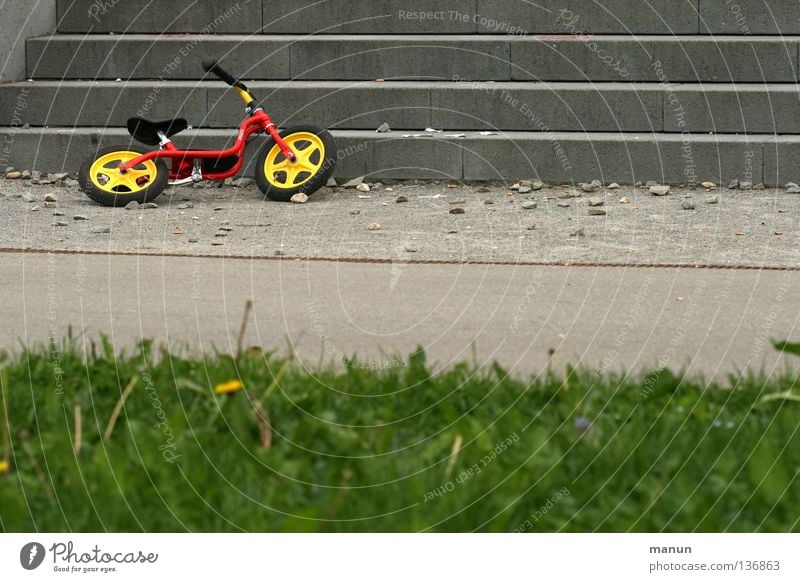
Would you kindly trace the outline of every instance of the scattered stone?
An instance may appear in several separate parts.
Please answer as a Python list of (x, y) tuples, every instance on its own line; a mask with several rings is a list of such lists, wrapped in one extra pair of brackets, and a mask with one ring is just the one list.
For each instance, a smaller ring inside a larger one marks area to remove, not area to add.
[(527, 201), (522, 203), (522, 208), (526, 210), (530, 210), (535, 209), (537, 208), (538, 204), (536, 201)]
[(702, 185), (706, 190), (711, 190), (716, 188), (716, 184), (714, 182), (706, 181), (708, 182), (703, 182)]
[(63, 221), (56, 221), (54, 224), (54, 226), (60, 227), (64, 227), (68, 226), (68, 223)]
[(26, 202), (35, 202), (36, 198), (30, 193), (23, 193), (22, 195), (22, 199)]
[(417, 251), (417, 249), (412, 247), (404, 247), (404, 252), (409, 253), (416, 253)]
[(57, 202), (57, 198), (54, 194), (50, 193), (44, 195), (43, 200), (46, 202)]
[(65, 180), (69, 177), (69, 173), (49, 173), (47, 179), (51, 182), (55, 183), (56, 182), (60, 182)]
[(395, 201), (397, 203), (406, 203), (408, 202), (408, 198), (406, 196), (400, 195), (402, 196), (398, 196)]
[(223, 211), (225, 207), (219, 206), (213, 208), (213, 211), (217, 212), (218, 211)]
[(705, 201), (706, 204), (718, 204), (719, 200), (717, 196), (714, 196), (707, 198)]
[(560, 197), (562, 199), (569, 199), (581, 197), (583, 195), (579, 192), (574, 190), (563, 192)]
[(285, 252), (281, 250), (278, 250), (274, 251), (274, 256), (285, 256)]
[(594, 196), (589, 198), (588, 202), (590, 207), (604, 206), (605, 202), (604, 198), (600, 196)]
[(58, 210), (53, 212), (53, 216), (63, 216), (66, 214), (62, 211), (58, 211)]
[(493, 205), (494, 203), (495, 202), (491, 199), (486, 199), (485, 201), (484, 199), (484, 204), (487, 205)]
[(123, 207), (127, 210), (134, 210), (139, 208), (139, 203), (136, 201), (132, 201), (127, 204)]
[(5, 177), (7, 179), (13, 180), (15, 179), (19, 179), (22, 177), (22, 173), (17, 171), (6, 172)]
[(649, 188), (649, 192), (656, 196), (663, 196), (667, 195), (670, 191), (670, 186), (666, 185), (655, 185), (650, 187)]
[(380, 182), (376, 182), (372, 184), (371, 183), (370, 188), (373, 190), (377, 190), (383, 187), (383, 184)]
[(192, 237), (193, 238), (189, 238), (188, 241), (190, 243), (195, 243), (199, 242), (199, 239)]
[(694, 202), (691, 200), (683, 200), (681, 204), (681, 208), (684, 210), (695, 210), (696, 206)]
[(579, 186), (583, 192), (590, 193), (595, 191), (595, 188), (593, 184), (589, 183), (580, 183)]
[(533, 191), (532, 187), (527, 185), (522, 185), (524, 186), (520, 186), (518, 190), (520, 194), (525, 194), (529, 193)]
[(537, 191), (542, 189), (544, 185), (542, 181), (538, 180), (535, 180), (531, 181), (530, 186), (533, 190)]
[(359, 185), (363, 183), (364, 179), (364, 176), (360, 176), (362, 177), (355, 178), (343, 184), (342, 188), (355, 188)]
[(739, 189), (745, 191), (752, 190), (753, 186), (752, 182), (748, 181), (743, 181), (739, 183)]
[(569, 234), (570, 237), (586, 237), (585, 232), (583, 227), (581, 227)]
[(189, 209), (193, 208), (193, 203), (189, 202), (184, 202), (186, 203), (179, 204), (177, 208), (182, 210)]
[(223, 230), (219, 230), (219, 231), (215, 233), (215, 237), (227, 237), (227, 232)]
[(619, 203), (624, 204), (629, 204), (630, 202), (630, 198), (627, 196), (622, 196), (624, 197), (620, 198)]
[(557, 206), (561, 208), (568, 208), (572, 205), (568, 202), (563, 201), (557, 203)]
[(158, 208), (158, 204), (151, 202), (142, 203), (139, 207), (143, 209), (156, 209)]
[(391, 130), (390, 125), (389, 127), (388, 123), (382, 123), (376, 130), (377, 133), (383, 133), (390, 132)]
[(111, 228), (108, 226), (98, 226), (100, 227), (95, 227), (91, 229), (91, 233), (94, 234), (107, 234), (111, 233)]
[(337, 183), (335, 179), (331, 177), (332, 178), (329, 178), (326, 184), (327, 187), (331, 187), (332, 188), (337, 187)]
[(521, 186), (521, 183), (519, 182), (515, 183), (509, 188), (509, 189), (513, 191), (518, 191)]
[(69, 179), (64, 180), (63, 184), (68, 187), (75, 187), (79, 186), (79, 182), (76, 180), (71, 178), (67, 178)]
[(90, 219), (87, 216), (83, 215), (74, 215), (73, 218), (73, 220), (78, 221), (85, 221)]
[(787, 189), (787, 193), (796, 194), (800, 193), (800, 186), (795, 186)]
[(800, 187), (797, 183), (791, 182), (789, 182), (785, 184), (785, 189), (796, 188)]
[(728, 184), (727, 188), (730, 189), (736, 189), (739, 187), (739, 183), (738, 179), (732, 179)]
[(526, 229), (531, 231), (536, 229), (536, 225), (534, 222), (526, 227)]
[(31, 172), (28, 170), (23, 170), (21, 174), (21, 179), (26, 180), (30, 180), (31, 178)]
[(381, 228), (380, 224), (376, 223), (373, 223), (368, 226), (368, 230), (371, 231), (377, 231), (381, 230)]
[(766, 186), (762, 183), (758, 183), (753, 186), (753, 190), (765, 190)]
[(598, 180), (593, 180), (591, 183), (592, 187), (596, 189), (598, 189), (602, 188), (602, 182)]
[(605, 209), (601, 207), (589, 207), (588, 210), (588, 214), (591, 216), (603, 216), (607, 214), (607, 213)]
[(614, 182), (607, 186), (607, 189), (612, 190), (619, 189), (620, 187), (620, 185), (618, 183)]
[(34, 206), (30, 208), (30, 211), (33, 212), (39, 211), (40, 207), (38, 206)]
[(466, 200), (460, 199), (456, 200), (449, 201), (450, 206), (451, 205), (462, 205), (466, 203)]
[(44, 202), (43, 204), (45, 208), (53, 208), (57, 207), (57, 203), (53, 202)]
[(232, 181), (231, 185), (236, 188), (247, 188), (255, 185), (255, 180), (248, 178), (239, 178)]
[(365, 192), (370, 192), (371, 189), (369, 185), (365, 183), (362, 183), (358, 185), (357, 184), (356, 189), (357, 191), (367, 193)]
[(222, 241), (212, 241), (211, 244), (213, 246), (223, 246), (224, 244), (224, 242)]
[(645, 185), (646, 188), (650, 188), (654, 186), (658, 186), (659, 184), (658, 182), (651, 180), (649, 181), (647, 181)]
[(450, 209), (449, 213), (454, 215), (458, 215), (465, 214), (465, 210), (463, 208), (457, 207), (458, 208), (454, 208)]
[(31, 180), (34, 185), (39, 184), (41, 181), (41, 173), (38, 171), (32, 171), (31, 176)]
[(356, 209), (352, 211), (349, 213), (352, 215), (358, 215), (360, 214), (360, 210), (358, 209)]
[(220, 232), (221, 231), (229, 232), (233, 231), (233, 227), (229, 225), (223, 225), (219, 227)]
[(309, 198), (306, 194), (301, 192), (296, 194), (292, 196), (290, 200), (292, 203), (299, 204), (306, 204)]

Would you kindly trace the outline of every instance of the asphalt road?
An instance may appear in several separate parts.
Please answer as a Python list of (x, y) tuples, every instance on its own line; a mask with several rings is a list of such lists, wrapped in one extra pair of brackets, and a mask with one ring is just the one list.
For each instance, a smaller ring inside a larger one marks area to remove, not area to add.
[(770, 338), (800, 340), (799, 272), (648, 268), (549, 267), (473, 265), (356, 264), (289, 260), (0, 253), (0, 345), (9, 347), (63, 337), (70, 325), (83, 346), (100, 332), (108, 334), (117, 348), (131, 347), (140, 337), (152, 338), (194, 352), (215, 349), (229, 351), (235, 348), (246, 300), (254, 299), (254, 310), (246, 331), (246, 344), (293, 351), (310, 368), (356, 354), (364, 366), (379, 368), (394, 366), (420, 344), (439, 367), (474, 358), (480, 365), (495, 360), (518, 374), (538, 374), (552, 367), (560, 372), (567, 363), (582, 365), (599, 373), (666, 366), (717, 379), (747, 367), (772, 373), (786, 365), (769, 344)]

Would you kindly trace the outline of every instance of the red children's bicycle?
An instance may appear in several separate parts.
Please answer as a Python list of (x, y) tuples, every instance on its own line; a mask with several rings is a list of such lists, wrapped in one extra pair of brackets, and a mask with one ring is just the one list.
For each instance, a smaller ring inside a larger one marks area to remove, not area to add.
[[(335, 163), (334, 142), (329, 132), (310, 125), (304, 125), (278, 131), (275, 124), (256, 101), (244, 83), (223, 70), (216, 60), (203, 60), (203, 70), (215, 75), (235, 89), (246, 104), (247, 118), (241, 123), (234, 146), (225, 150), (180, 150), (169, 138), (189, 127), (187, 121), (181, 118), (163, 121), (151, 121), (138, 117), (128, 119), (127, 126), (129, 133), (139, 142), (152, 146), (159, 146), (158, 150), (149, 151), (139, 147), (118, 146), (101, 149), (82, 165), (79, 174), (80, 188), (93, 200), (107, 206), (121, 206), (133, 201), (141, 203), (153, 200), (169, 185), (177, 185), (208, 180), (223, 180), (237, 174), (241, 169), (248, 140), (254, 134), (265, 132), (270, 136), (255, 159), (255, 178), (260, 190), (273, 200), (289, 201), (293, 195), (302, 192), (310, 195), (325, 184), (333, 172)], [(171, 168), (167, 168), (166, 159), (171, 160)]]

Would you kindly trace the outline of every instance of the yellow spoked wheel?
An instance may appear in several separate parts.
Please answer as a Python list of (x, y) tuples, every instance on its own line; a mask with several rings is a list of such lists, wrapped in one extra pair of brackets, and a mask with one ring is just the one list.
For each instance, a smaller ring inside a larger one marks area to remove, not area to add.
[(132, 201), (141, 203), (149, 201), (158, 196), (168, 184), (168, 169), (162, 160), (149, 160), (129, 169), (123, 174), (117, 168), (122, 162), (126, 163), (146, 152), (136, 147), (123, 148), (111, 147), (99, 151), (96, 156), (86, 161), (79, 172), (79, 181), (82, 191), (95, 201), (107, 206), (125, 205)]
[(127, 170), (124, 174), (118, 171), (118, 166), (140, 156), (137, 152), (121, 151), (107, 154), (95, 160), (91, 167), (89, 176), (95, 187), (110, 193), (121, 194), (134, 194), (146, 188), (157, 175), (157, 168), (153, 161), (147, 161)]
[(294, 194), (300, 192), (311, 194), (324, 184), (332, 174), (334, 165), (333, 140), (328, 132), (311, 126), (305, 126), (281, 131), (281, 137), (297, 157), (293, 160), (288, 159), (277, 144), (271, 139), (267, 142), (256, 160), (256, 179), (260, 189), (272, 199), (286, 201)]
[(278, 145), (274, 145), (267, 156), (264, 167), (264, 171), (267, 179), (272, 185), (281, 188), (292, 188), (300, 186), (313, 177), (319, 170), (324, 160), (325, 145), (317, 135), (306, 132), (300, 132), (287, 136), (284, 140), (297, 157), (294, 161), (286, 158)]

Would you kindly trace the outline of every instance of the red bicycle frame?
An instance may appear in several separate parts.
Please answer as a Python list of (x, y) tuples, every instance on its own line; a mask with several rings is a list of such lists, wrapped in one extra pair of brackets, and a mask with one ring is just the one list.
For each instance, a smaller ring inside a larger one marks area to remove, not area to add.
[[(217, 159), (233, 157), (237, 158), (235, 165), (226, 171), (206, 173), (202, 175), (202, 180), (223, 180), (237, 174), (241, 168), (248, 139), (252, 134), (266, 131), (280, 148), (284, 156), (290, 160), (295, 159), (295, 154), (280, 136), (278, 130), (270, 117), (265, 113), (261, 107), (257, 107), (241, 124), (234, 144), (231, 148), (223, 150), (182, 150), (178, 148), (168, 138), (164, 142), (161, 149), (149, 152), (119, 165), (120, 172), (124, 173), (128, 169), (150, 160), (166, 158), (173, 160), (172, 167), (169, 175), (170, 179), (175, 180), (187, 178), (193, 170), (196, 159)], [(250, 109), (254, 101), (248, 91), (238, 87), (234, 87)]]

